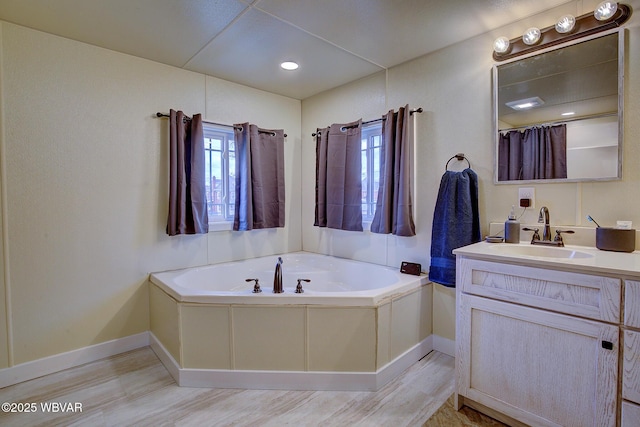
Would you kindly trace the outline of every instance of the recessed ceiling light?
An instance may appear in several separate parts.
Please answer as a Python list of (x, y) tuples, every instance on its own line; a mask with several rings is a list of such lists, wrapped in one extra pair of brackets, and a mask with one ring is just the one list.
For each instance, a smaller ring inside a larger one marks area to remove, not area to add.
[(295, 62), (291, 61), (285, 61), (280, 64), (281, 68), (285, 69), (286, 70), (294, 70), (298, 69), (299, 65)]
[(570, 116), (575, 115), (575, 112), (566, 112), (561, 114), (563, 116)]
[(509, 107), (515, 110), (524, 110), (533, 108), (538, 107), (544, 104), (544, 102), (541, 98), (537, 97), (533, 97), (504, 103)]

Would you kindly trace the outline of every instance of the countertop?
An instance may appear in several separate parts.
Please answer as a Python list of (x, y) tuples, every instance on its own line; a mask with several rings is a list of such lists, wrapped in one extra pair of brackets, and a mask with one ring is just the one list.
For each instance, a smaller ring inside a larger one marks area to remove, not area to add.
[(484, 241), (456, 249), (452, 252), (456, 255), (485, 260), (515, 264), (591, 273), (598, 274), (613, 274), (621, 276), (632, 276), (640, 279), (640, 250), (629, 253), (605, 251), (592, 247), (566, 245), (563, 249), (569, 251), (577, 251), (582, 255), (587, 254), (592, 256), (581, 258), (562, 258), (516, 254), (509, 254), (504, 252), (509, 250), (508, 246), (515, 247), (520, 246), (527, 247), (532, 245), (528, 243), (511, 244), (507, 243), (489, 243)]

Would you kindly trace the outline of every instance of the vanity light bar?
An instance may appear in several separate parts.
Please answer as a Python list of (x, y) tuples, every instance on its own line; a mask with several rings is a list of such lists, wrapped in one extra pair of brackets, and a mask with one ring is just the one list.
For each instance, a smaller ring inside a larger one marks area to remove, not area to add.
[[(619, 27), (628, 20), (632, 13), (632, 9), (627, 5), (618, 3), (614, 14), (608, 20), (600, 20), (591, 12), (575, 18), (575, 22), (571, 26), (572, 16), (564, 15), (558, 23), (540, 30), (540, 37), (519, 37), (509, 40), (504, 37), (498, 38), (494, 44), (493, 58), (497, 61), (503, 61), (518, 56), (526, 54), (548, 47), (594, 34), (611, 29)], [(526, 34), (530, 36), (535, 35), (530, 32), (534, 29), (529, 29)], [(606, 3), (616, 3), (614, 2), (602, 2)]]

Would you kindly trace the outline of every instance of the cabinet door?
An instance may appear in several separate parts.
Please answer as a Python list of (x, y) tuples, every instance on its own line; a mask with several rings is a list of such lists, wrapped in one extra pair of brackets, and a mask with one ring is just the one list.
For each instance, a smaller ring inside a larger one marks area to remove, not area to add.
[(624, 321), (625, 325), (636, 328), (640, 328), (640, 282), (636, 281), (628, 281), (625, 282), (625, 304)]
[(623, 401), (622, 405), (621, 420), (621, 427), (636, 427), (640, 426), (640, 405), (636, 405), (628, 402)]
[(594, 426), (616, 426), (616, 390), (618, 378), (618, 327), (601, 323), (461, 293), (458, 300), (457, 349), (457, 392), (461, 395), (531, 425)]
[(624, 330), (623, 368), (622, 397), (640, 405), (640, 332), (628, 330)]

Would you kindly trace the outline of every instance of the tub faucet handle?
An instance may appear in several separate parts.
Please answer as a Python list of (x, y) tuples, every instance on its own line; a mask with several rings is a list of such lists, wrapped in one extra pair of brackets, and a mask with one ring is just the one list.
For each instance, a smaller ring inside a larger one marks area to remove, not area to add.
[(297, 284), (296, 288), (295, 293), (303, 293), (304, 291), (301, 282), (309, 282), (312, 280), (308, 279), (304, 279), (298, 278), (297, 280)]
[(252, 279), (254, 278), (250, 278), (245, 280), (245, 281), (248, 282), (254, 281), (255, 282), (254, 287), (252, 292), (255, 293), (261, 293), (262, 291), (258, 282), (259, 282), (259, 280), (258, 278)]

